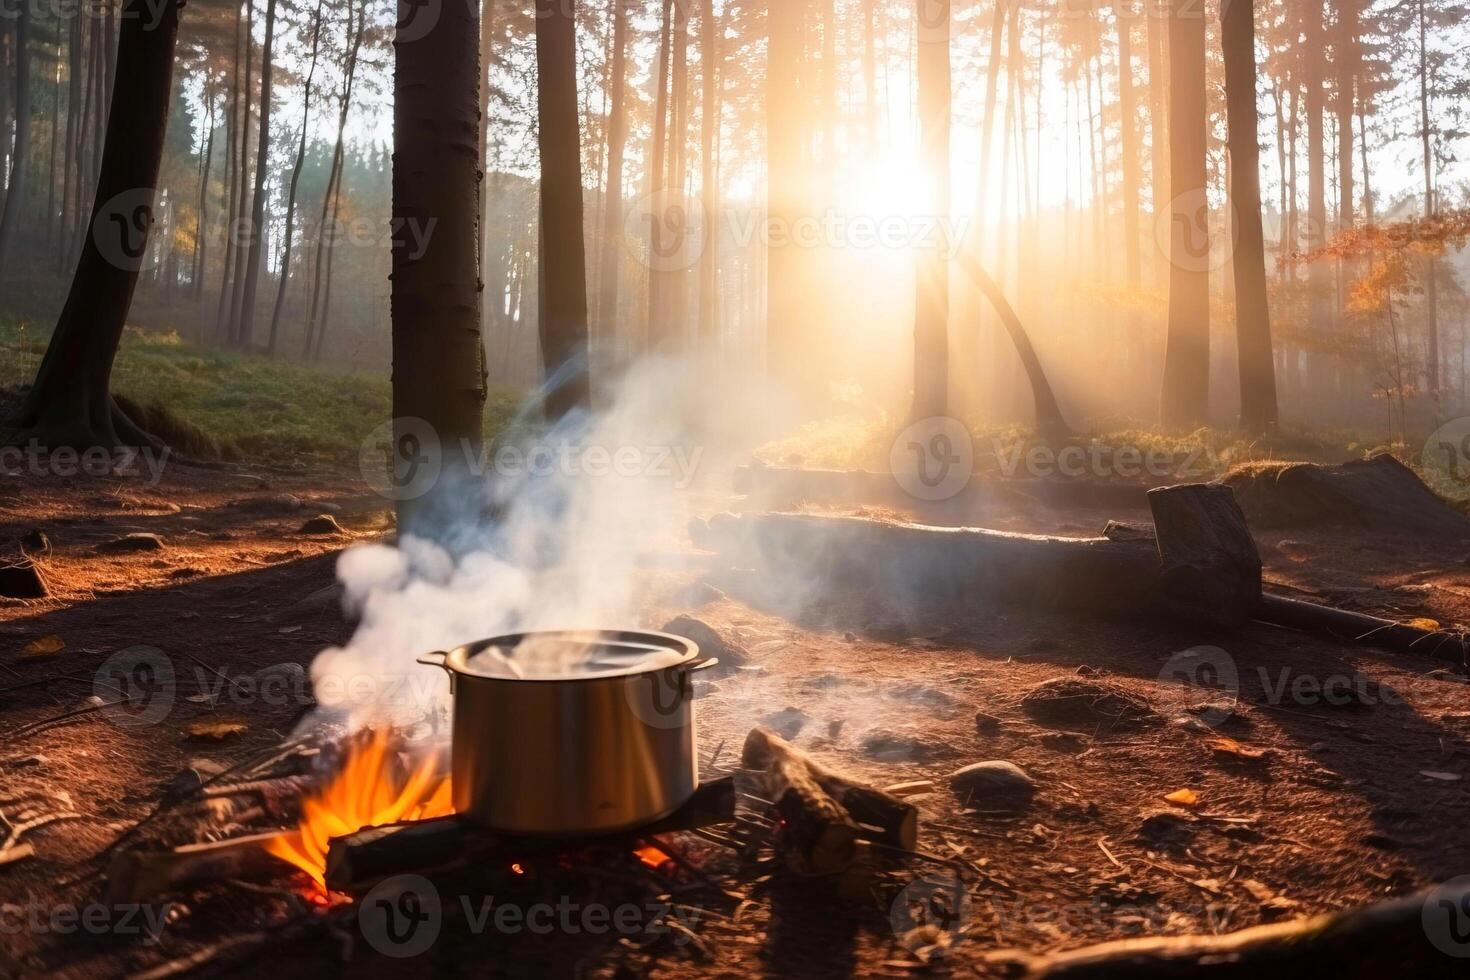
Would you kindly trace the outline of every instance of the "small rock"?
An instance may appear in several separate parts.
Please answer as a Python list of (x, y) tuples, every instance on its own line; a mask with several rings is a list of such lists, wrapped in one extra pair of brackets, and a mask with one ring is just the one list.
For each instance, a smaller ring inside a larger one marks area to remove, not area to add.
[(279, 514), (289, 513), (299, 510), (303, 505), (301, 498), (289, 493), (279, 493), (255, 497), (244, 498), (230, 502), (230, 507), (256, 513)]
[(27, 756), (12, 760), (8, 760), (5, 764), (8, 768), (28, 768), (44, 766), (49, 761), (46, 756), (38, 754)]
[(1036, 791), (1035, 783), (1027, 773), (1015, 764), (1005, 761), (987, 761), (973, 764), (960, 769), (949, 776), (950, 786), (968, 807), (980, 810), (1011, 811), (1022, 809), (1032, 801)]
[(1137, 835), (1140, 840), (1154, 844), (1183, 845), (1192, 840), (1195, 834), (1194, 819), (1177, 811), (1160, 809), (1146, 812), (1143, 816)]
[(343, 533), (343, 529), (331, 515), (323, 513), (306, 521), (299, 529), (299, 533), (306, 535), (331, 535)]
[(1044, 747), (1054, 751), (1070, 754), (1078, 754), (1086, 750), (1087, 746), (1086, 740), (1076, 733), (1066, 732), (1055, 732), (1045, 734), (1040, 738), (1040, 742)]
[(1052, 678), (1033, 687), (1022, 697), (1021, 709), (1034, 720), (1053, 727), (1092, 731), (1143, 727), (1157, 721), (1157, 716), (1148, 701), (1118, 685), (1074, 676)]
[(1002, 724), (1001, 719), (993, 715), (983, 712), (977, 712), (975, 716), (975, 727), (978, 733), (988, 735), (996, 734), (1001, 730)]
[(923, 762), (955, 755), (954, 750), (942, 743), (920, 736), (879, 729), (871, 731), (864, 736), (861, 744), (865, 753), (879, 761), (890, 762)]
[(0, 597), (12, 599), (35, 599), (44, 598), (49, 595), (49, 588), (44, 577), (36, 563), (28, 558), (0, 563)]
[(39, 529), (32, 529), (22, 536), (20, 543), (23, 553), (29, 556), (42, 556), (49, 555), (52, 550), (52, 544), (45, 532)]
[(715, 676), (723, 676), (744, 667), (748, 658), (746, 651), (736, 643), (727, 640), (711, 626), (701, 620), (682, 614), (664, 625), (662, 632), (673, 634), (694, 641), (703, 656), (719, 659), (719, 666), (713, 669)]
[(157, 534), (141, 532), (136, 532), (124, 535), (100, 546), (98, 550), (102, 552), (113, 553), (134, 553), (165, 550), (166, 546), (162, 538)]
[(761, 719), (761, 723), (786, 739), (794, 739), (810, 719), (810, 716), (800, 709), (793, 707), (789, 707), (767, 715)]

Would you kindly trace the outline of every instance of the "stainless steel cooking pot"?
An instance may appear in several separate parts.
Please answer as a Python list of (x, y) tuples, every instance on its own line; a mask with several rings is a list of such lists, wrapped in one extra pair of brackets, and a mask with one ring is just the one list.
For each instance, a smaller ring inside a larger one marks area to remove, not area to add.
[(714, 666), (718, 661), (701, 657), (696, 644), (682, 637), (654, 632), (615, 631), (564, 631), (506, 635), (419, 657), (418, 662), (448, 671), (454, 705), (451, 748), (453, 799), (458, 812), (487, 827), (505, 833), (536, 835), (589, 835), (630, 829), (658, 820), (687, 803), (698, 784), (692, 672)]

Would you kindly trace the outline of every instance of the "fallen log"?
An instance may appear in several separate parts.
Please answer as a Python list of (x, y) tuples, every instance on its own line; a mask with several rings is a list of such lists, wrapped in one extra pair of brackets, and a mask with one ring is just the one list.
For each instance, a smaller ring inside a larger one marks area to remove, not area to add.
[(210, 843), (189, 845), (165, 851), (133, 850), (118, 852), (112, 857), (107, 874), (106, 902), (114, 905), (135, 904), (190, 886), (218, 881), (228, 878), (254, 878), (284, 872), (288, 867), (266, 851), (266, 845), (285, 835), (283, 831)]
[(718, 553), (734, 567), (768, 569), (772, 589), (789, 592), (796, 583), (802, 587), (871, 589), (898, 603), (968, 603), (982, 597), (1111, 613), (1159, 613), (1198, 622), (1235, 627), (1254, 618), (1261, 595), (1260, 558), (1229, 488), (1213, 485), (1160, 488), (1147, 496), (1159, 531), (1157, 542), (1129, 532), (1084, 539), (1015, 534), (976, 528), (946, 528), (855, 518), (795, 514), (719, 515), (690, 527), (696, 545)]
[(1470, 662), (1470, 644), (1464, 631), (1427, 630), (1410, 623), (1402, 623), (1366, 614), (1348, 611), (1300, 600), (1268, 594), (1263, 596), (1259, 620), (1268, 624), (1326, 635), (1332, 638), (1361, 645), (1400, 652), (1415, 653), (1462, 666)]
[(1013, 504), (1022, 498), (1056, 508), (1097, 507), (1136, 509), (1146, 507), (1149, 485), (1101, 481), (1088, 478), (974, 478), (964, 490), (947, 501), (931, 502), (916, 500), (890, 472), (819, 470), (754, 464), (735, 468), (732, 488), (761, 506), (776, 509), (788, 508), (803, 503), (845, 503), (890, 506), (929, 515), (976, 515), (988, 507)]
[(841, 775), (802, 752), (768, 728), (758, 727), (748, 735), (742, 753), (742, 767), (759, 773), (763, 781), (780, 789), (783, 780), (792, 777), (813, 782), (819, 791), (839, 806), (856, 826), (859, 838), (910, 851), (917, 845), (918, 827), (918, 812), (915, 806), (887, 792)]
[(1464, 978), (1470, 937), (1463, 934), (1465, 910), (1470, 908), (1470, 888), (1462, 884), (1454, 890), (1445, 886), (1367, 908), (1256, 927), (1229, 934), (1120, 940), (1044, 957), (1004, 950), (985, 957), (994, 966), (1018, 966), (1029, 980), (1112, 980), (1117, 977), (1162, 980), (1203, 977), (1215, 980), (1284, 980), (1313, 976), (1371, 980), (1393, 976), (1424, 978)]

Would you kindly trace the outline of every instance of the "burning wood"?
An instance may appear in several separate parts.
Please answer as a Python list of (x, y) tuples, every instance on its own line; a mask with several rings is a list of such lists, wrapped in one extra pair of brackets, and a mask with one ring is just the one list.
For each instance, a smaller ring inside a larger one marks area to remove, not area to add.
[(129, 850), (115, 854), (108, 868), (107, 902), (114, 904), (134, 904), (193, 885), (218, 881), (228, 878), (247, 878), (258, 877), (280, 871), (281, 865), (273, 855), (289, 835), (277, 832), (217, 842), (190, 845), (166, 851)]
[(326, 889), (327, 852), (332, 838), (350, 835), (364, 828), (409, 821), (420, 821), (453, 813), (449, 779), (440, 773), (438, 752), (428, 754), (410, 772), (400, 763), (396, 741), (387, 730), (375, 730), (358, 737), (339, 771), (316, 797), (303, 800), (301, 821), (296, 831), (273, 838), (264, 845), (270, 853), (309, 874), (320, 888)]
[(821, 875), (840, 873), (856, 861), (859, 839), (911, 851), (917, 842), (918, 820), (916, 807), (886, 792), (843, 777), (801, 752), (769, 729), (757, 727), (748, 735), (742, 754), (743, 767), (755, 771), (783, 819), (789, 839), (788, 861), (800, 874)]

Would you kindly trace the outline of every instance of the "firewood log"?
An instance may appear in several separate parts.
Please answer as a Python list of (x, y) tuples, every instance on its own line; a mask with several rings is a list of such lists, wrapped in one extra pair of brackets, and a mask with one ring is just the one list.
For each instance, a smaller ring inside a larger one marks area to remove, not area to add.
[(135, 904), (185, 887), (233, 878), (251, 878), (284, 872), (288, 867), (266, 851), (266, 844), (285, 835), (277, 832), (211, 843), (189, 845), (165, 851), (133, 850), (119, 852), (114, 855), (108, 869), (107, 902), (111, 904)]
[(1020, 965), (1029, 980), (1111, 980), (1118, 977), (1158, 980), (1201, 977), (1216, 980), (1287, 980), (1308, 976), (1371, 980), (1391, 976), (1425, 978), (1464, 978), (1470, 936), (1458, 935), (1470, 906), (1470, 889), (1462, 887), (1453, 892), (1444, 887), (1361, 909), (1293, 921), (1259, 926), (1223, 935), (1125, 939), (1043, 957), (1003, 950), (986, 957), (992, 965)]
[[(799, 786), (798, 799), (805, 799), (809, 782), (844, 813), (848, 823), (856, 824), (858, 837), (911, 852), (919, 839), (919, 809), (901, 799), (837, 773), (803, 752), (771, 730), (758, 727), (747, 736), (740, 763), (750, 770), (757, 771), (773, 792), (785, 793), (792, 785)], [(807, 811), (806, 824), (829, 816), (833, 812), (820, 803)]]

